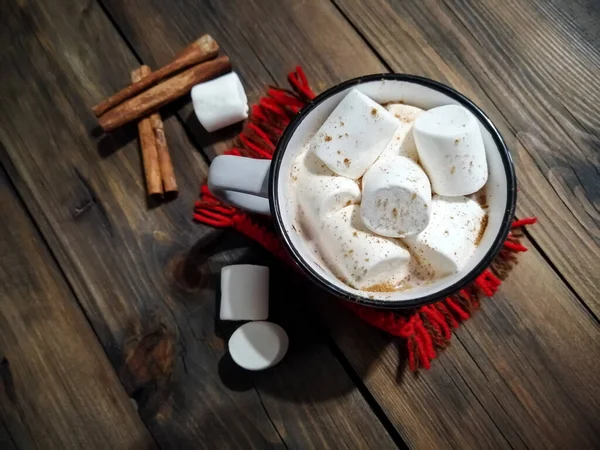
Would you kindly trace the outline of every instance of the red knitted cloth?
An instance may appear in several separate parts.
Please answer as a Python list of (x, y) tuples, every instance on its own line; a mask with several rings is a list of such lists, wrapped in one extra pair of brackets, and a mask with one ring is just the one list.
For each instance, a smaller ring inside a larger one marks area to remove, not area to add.
[[(431, 360), (435, 358), (438, 352), (449, 345), (452, 330), (469, 317), (479, 308), (482, 298), (493, 296), (516, 262), (517, 254), (528, 250), (520, 242), (522, 226), (536, 223), (535, 217), (513, 221), (513, 229), (504, 244), (503, 248), (488, 268), (479, 275), (476, 280), (458, 292), (429, 305), (398, 311), (381, 310), (344, 301), (339, 303), (353, 312), (364, 321), (406, 341), (410, 369), (415, 371), (421, 368), (429, 369)], [(263, 159), (271, 159), (278, 140), (286, 126), (304, 105), (315, 97), (301, 68), (297, 67), (288, 77), (293, 91), (272, 87), (268, 88), (267, 95), (261, 99), (257, 105), (253, 105), (249, 119), (238, 139), (238, 146), (228, 150), (227, 154)], [(231, 227), (254, 239), (276, 256), (291, 264), (291, 259), (276, 235), (271, 223), (262, 218), (250, 215), (232, 206), (224, 204), (209, 192), (205, 184), (201, 187), (200, 200), (195, 203), (194, 220), (214, 227)]]

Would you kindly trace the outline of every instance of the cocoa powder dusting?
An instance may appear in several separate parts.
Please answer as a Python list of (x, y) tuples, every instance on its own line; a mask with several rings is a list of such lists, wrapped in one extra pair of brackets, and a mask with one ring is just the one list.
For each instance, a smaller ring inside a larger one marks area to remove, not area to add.
[(380, 283), (369, 286), (362, 289), (363, 291), (372, 292), (392, 292), (396, 291), (396, 287), (391, 283), (387, 282), (383, 282), (385, 283)]
[(482, 239), (484, 234), (487, 227), (489, 218), (487, 212), (481, 219), (479, 231), (474, 243), (476, 247), (477, 246), (479, 245)]

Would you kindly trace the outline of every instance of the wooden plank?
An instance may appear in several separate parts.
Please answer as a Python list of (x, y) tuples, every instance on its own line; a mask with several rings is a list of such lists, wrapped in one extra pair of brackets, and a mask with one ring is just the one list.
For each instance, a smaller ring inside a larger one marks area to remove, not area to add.
[(155, 448), (154, 441), (142, 423), (98, 342), (46, 247), (8, 181), (5, 173), (0, 167), (0, 201), (3, 218), (0, 222), (0, 344), (3, 354), (0, 358), (0, 415), (3, 423), (0, 432), (2, 448), (33, 448), (61, 448), (65, 449), (94, 448)]
[[(323, 307), (329, 307), (328, 323), (338, 344), (409, 445), (418, 448), (509, 448), (540, 447), (540, 442), (594, 443), (598, 436), (592, 419), (597, 411), (597, 402), (586, 403), (585, 398), (598, 394), (594, 360), (585, 356), (597, 351), (598, 328), (596, 324), (537, 252), (530, 252), (504, 287), (500, 295), (460, 331), (452, 346), (435, 364), (432, 370), (415, 377), (400, 370), (400, 381), (396, 384), (398, 358), (396, 347), (383, 335), (349, 317), (335, 305), (323, 299)], [(109, 10), (136, 50), (143, 58), (163, 62), (167, 59), (159, 48), (179, 39), (187, 40), (201, 29), (215, 34), (231, 57), (254, 99), (263, 89), (255, 58), (259, 59), (274, 81), (284, 83), (284, 74), (297, 64), (301, 64), (319, 89), (358, 74), (386, 71), (330, 3), (314, 1), (294, 2), (179, 2), (176, 8), (163, 8), (157, 1), (144, 14), (162, 19), (157, 33), (145, 33), (143, 17), (125, 2), (113, 0), (107, 2)], [(429, 75), (453, 85), (477, 99), (488, 112), (497, 110), (472, 79), (455, 70), (432, 49), (418, 32), (408, 27), (402, 36), (394, 38), (373, 32), (369, 36), (378, 40), (406, 71)], [(535, 194), (543, 192), (548, 199), (540, 205), (547, 207), (552, 187), (522, 147), (516, 154), (521, 177), (520, 215), (540, 211)], [(511, 145), (516, 141), (502, 115), (496, 111), (503, 132)], [(360, 15), (375, 28), (385, 21), (374, 21), (369, 8)], [(576, 349), (561, 345), (575, 335)], [(308, 289), (306, 296), (320, 299), (323, 295)], [(532, 274), (542, 274), (532, 283), (526, 279)], [(388, 7), (382, 14), (392, 14)], [(396, 42), (403, 44), (401, 53)]]
[[(598, 318), (600, 311), (600, 274), (596, 269), (600, 248), (600, 216), (598, 212), (598, 189), (600, 178), (597, 127), (600, 117), (593, 105), (595, 81), (591, 81), (600, 53), (592, 51), (584, 41), (575, 41), (553, 27), (542, 25), (551, 22), (538, 20), (537, 5), (507, 7), (496, 5), (480, 6), (462, 3), (452, 8), (435, 1), (412, 1), (397, 3), (386, 0), (375, 0), (368, 5), (354, 0), (334, 0), (394, 71), (428, 76), (448, 83), (467, 95), (482, 107), (499, 128), (512, 151), (515, 159), (520, 190), (517, 213), (522, 216), (537, 215), (541, 222), (529, 232), (575, 291)], [(520, 30), (528, 30), (529, 39), (509, 29), (515, 17), (531, 18), (532, 25), (522, 26)], [(502, 33), (493, 34), (503, 13), (508, 16), (501, 21), (506, 27)], [(561, 59), (563, 53), (569, 55), (569, 64)], [(496, 20), (486, 19), (493, 10)], [(470, 20), (465, 27), (462, 20)]]
[[(41, 2), (19, 3), (1, 2), (0, 12), (6, 23), (0, 32), (2, 47), (0, 63), (12, 69), (1, 73), (0, 158), (43, 233), (128, 392), (136, 401), (139, 413), (162, 448), (368, 447), (391, 448), (396, 446), (323, 340), (310, 339), (302, 346), (303, 334), (319, 336), (311, 324), (292, 335), (292, 352), (279, 368), (266, 373), (253, 375), (233, 368), (226, 358), (226, 334), (215, 321), (215, 303), (220, 267), (235, 262), (269, 263), (257, 247), (233, 233), (223, 233), (191, 223), (192, 206), (207, 169), (204, 159), (189, 141), (175, 116), (164, 121), (181, 193), (177, 200), (163, 205), (146, 205), (141, 169), (133, 126), (96, 141), (89, 136), (96, 123), (90, 107), (128, 82), (130, 70), (139, 65), (98, 4), (65, 0), (58, 5)], [(280, 322), (300, 320), (302, 312), (291, 306), (274, 317)], [(287, 277), (276, 276), (272, 287), (279, 297), (286, 298)], [(322, 392), (338, 392), (338, 398), (324, 398)]]

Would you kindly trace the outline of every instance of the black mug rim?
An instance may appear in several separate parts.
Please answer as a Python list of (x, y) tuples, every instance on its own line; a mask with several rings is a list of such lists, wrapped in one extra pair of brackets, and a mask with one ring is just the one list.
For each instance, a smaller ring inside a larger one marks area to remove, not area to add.
[[(500, 250), (509, 233), (514, 216), (517, 193), (517, 181), (512, 157), (500, 133), (487, 116), (479, 107), (465, 96), (454, 89), (437, 81), (415, 75), (388, 73), (362, 76), (349, 80), (328, 89), (316, 97), (306, 105), (302, 109), (285, 129), (277, 144), (271, 164), (269, 179), (269, 198), (271, 213), (275, 223), (275, 229), (284, 246), (294, 261), (312, 281), (337, 297), (359, 304), (380, 308), (390, 309), (409, 308), (429, 304), (455, 293), (471, 282), (487, 268)], [(440, 92), (452, 98), (471, 111), (491, 135), (499, 151), (507, 178), (507, 203), (499, 232), (491, 247), (478, 264), (457, 282), (437, 292), (409, 300), (380, 300), (354, 294), (343, 290), (316, 272), (302, 257), (293, 244), (284, 226), (279, 202), (278, 181), (283, 156), (291, 138), (298, 127), (311, 111), (328, 98), (352, 86), (382, 80), (404, 81), (425, 86)]]

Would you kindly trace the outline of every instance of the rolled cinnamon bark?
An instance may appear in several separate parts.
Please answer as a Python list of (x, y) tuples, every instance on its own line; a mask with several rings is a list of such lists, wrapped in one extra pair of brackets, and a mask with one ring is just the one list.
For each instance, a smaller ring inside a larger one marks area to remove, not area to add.
[(150, 120), (156, 142), (156, 144), (160, 174), (162, 180), (164, 195), (168, 194), (172, 195), (177, 194), (177, 185), (171, 160), (164, 132), (163, 122), (158, 112), (157, 112), (150, 115)]
[[(145, 177), (146, 181), (146, 188), (149, 195), (163, 195), (163, 188), (159, 163), (157, 147), (157, 140), (154, 133), (150, 117), (144, 117), (138, 123), (138, 130)], [(151, 72), (150, 68), (144, 65), (135, 70), (131, 74), (131, 78), (134, 83), (138, 81)]]
[(99, 117), (109, 110), (120, 104), (127, 99), (141, 92), (149, 87), (174, 74), (186, 68), (204, 61), (215, 58), (218, 55), (219, 47), (216, 41), (209, 35), (204, 35), (182, 50), (170, 63), (147, 76), (141, 80), (130, 85), (120, 91), (92, 108), (92, 110), (96, 117)]
[(111, 109), (99, 118), (99, 123), (105, 132), (113, 130), (133, 120), (143, 117), (187, 93), (195, 84), (214, 78), (231, 70), (231, 65), (228, 57), (224, 56), (212, 60), (200, 63), (170, 78)]

